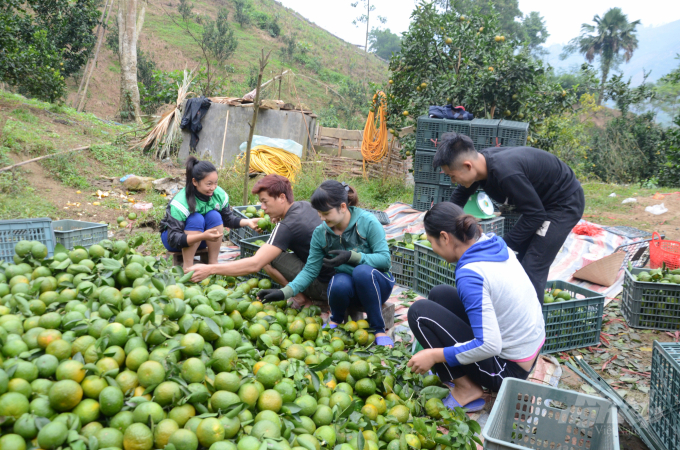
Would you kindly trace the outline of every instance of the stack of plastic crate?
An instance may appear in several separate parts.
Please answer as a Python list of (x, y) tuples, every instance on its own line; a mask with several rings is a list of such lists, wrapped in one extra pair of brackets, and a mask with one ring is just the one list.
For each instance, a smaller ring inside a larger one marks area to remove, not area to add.
[(448, 200), (452, 187), (451, 179), (438, 168), (434, 168), (432, 164), (438, 143), (444, 133), (453, 132), (470, 136), (470, 121), (439, 119), (430, 118), (422, 115), (418, 120), (416, 135), (416, 150), (413, 162), (413, 175), (415, 184), (413, 205), (415, 209), (422, 211), (429, 210), (432, 205), (444, 200)]

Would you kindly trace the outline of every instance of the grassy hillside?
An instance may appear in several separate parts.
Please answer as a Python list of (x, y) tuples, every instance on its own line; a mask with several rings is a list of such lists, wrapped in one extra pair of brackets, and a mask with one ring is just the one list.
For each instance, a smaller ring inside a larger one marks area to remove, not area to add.
[[(284, 70), (291, 69), (300, 76), (295, 77), (294, 84), (288, 79), (283, 82), (281, 94), (283, 100), (296, 102), (297, 97), (318, 113), (333, 100), (333, 92), (346, 80), (364, 80), (376, 82), (384, 80), (387, 75), (387, 64), (372, 54), (367, 55), (360, 49), (336, 37), (273, 0), (252, 0), (253, 10), (263, 12), (272, 17), (277, 16), (282, 34), (277, 38), (272, 38), (267, 31), (261, 30), (253, 24), (243, 28), (235, 20), (233, 3), (228, 0), (193, 0), (195, 14), (216, 18), (218, 7), (225, 7), (230, 11), (229, 18), (230, 25), (239, 41), (236, 53), (227, 63), (227, 69), (221, 74), (228, 75), (229, 85), (224, 95), (241, 96), (249, 91), (247, 80), (250, 69), (257, 63), (261, 50), (272, 51), (265, 79), (269, 79)], [(141, 51), (149, 53), (160, 69), (167, 71), (195, 67), (201, 63), (201, 52), (191, 38), (172, 22), (167, 13), (177, 16), (178, 1), (149, 1), (140, 42)], [(114, 118), (118, 109), (120, 71), (117, 56), (103, 45), (89, 90), (86, 110), (107, 118)], [(280, 50), (284, 45), (281, 36), (287, 36), (295, 32), (297, 41), (307, 48), (307, 59), (311, 62), (305, 66), (293, 61), (284, 61)], [(78, 86), (71, 80), (69, 103), (73, 100)], [(276, 96), (276, 90), (272, 89), (267, 92), (270, 97)], [(114, 27), (113, 14), (109, 22), (110, 27)], [(343, 101), (336, 96), (335, 101)]]

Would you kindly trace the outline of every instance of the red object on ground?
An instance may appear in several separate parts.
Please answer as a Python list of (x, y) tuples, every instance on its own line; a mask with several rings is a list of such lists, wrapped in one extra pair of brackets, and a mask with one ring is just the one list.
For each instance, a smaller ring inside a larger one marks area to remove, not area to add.
[(658, 232), (654, 232), (649, 246), (650, 256), (650, 267), (654, 269), (662, 267), (665, 262), (666, 267), (672, 270), (680, 268), (680, 242), (662, 239), (661, 238)]
[(578, 235), (593, 236), (598, 236), (602, 234), (603, 230), (599, 227), (590, 223), (586, 222), (576, 226), (572, 230), (572, 232)]

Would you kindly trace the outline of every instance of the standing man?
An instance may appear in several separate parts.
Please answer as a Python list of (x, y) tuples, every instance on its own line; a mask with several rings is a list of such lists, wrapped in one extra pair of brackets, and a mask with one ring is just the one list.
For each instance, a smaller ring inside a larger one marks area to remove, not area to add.
[(433, 167), (439, 167), (458, 185), (451, 197), (451, 202), (464, 207), (470, 196), (480, 188), (484, 190), (490, 198), (503, 205), (513, 205), (521, 217), (512, 230), (503, 237), (507, 246), (518, 254), (518, 258), (534, 286), (539, 302), (543, 304), (544, 292), (550, 267), (561, 247), (572, 229), (582, 217), (585, 205), (583, 189), (569, 166), (550, 153), (531, 147), (497, 147), (476, 151), (472, 141), (468, 136), (455, 133), (444, 133), (442, 137), (433, 160)]
[[(316, 210), (306, 201), (294, 201), (291, 184), (287, 178), (276, 174), (270, 174), (259, 180), (252, 189), (252, 193), (258, 195), (262, 208), (276, 225), (267, 242), (251, 257), (221, 264), (197, 265), (187, 268), (185, 272), (195, 271), (191, 281), (198, 282), (211, 275), (240, 276), (252, 274), (264, 269), (271, 278), (281, 286), (285, 286), (301, 272), (307, 262), (313, 232), (322, 222)], [(323, 268), (317, 278), (302, 292), (293, 298), (297, 307), (314, 304), (328, 305), (327, 289), (329, 281), (335, 273), (333, 269)]]

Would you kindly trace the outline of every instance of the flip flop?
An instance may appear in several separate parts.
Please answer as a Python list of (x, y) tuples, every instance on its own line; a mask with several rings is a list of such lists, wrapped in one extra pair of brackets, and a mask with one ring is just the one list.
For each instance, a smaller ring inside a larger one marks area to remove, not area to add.
[(383, 346), (387, 346), (392, 345), (393, 347), (394, 343), (393, 340), (388, 336), (378, 336), (375, 341), (376, 345)]
[(452, 389), (455, 387), (455, 383), (454, 385), (453, 381), (449, 381), (445, 382), (442, 382), (443, 384)]
[(333, 329), (338, 327), (338, 324), (328, 322), (321, 328), (324, 329)]
[(453, 396), (449, 392), (449, 395), (443, 400), (443, 404), (449, 409), (453, 409), (456, 407), (460, 407), (465, 409), (469, 412), (474, 412), (479, 411), (483, 409), (485, 405), (485, 400), (482, 398), (477, 399), (463, 406), (458, 403)]

